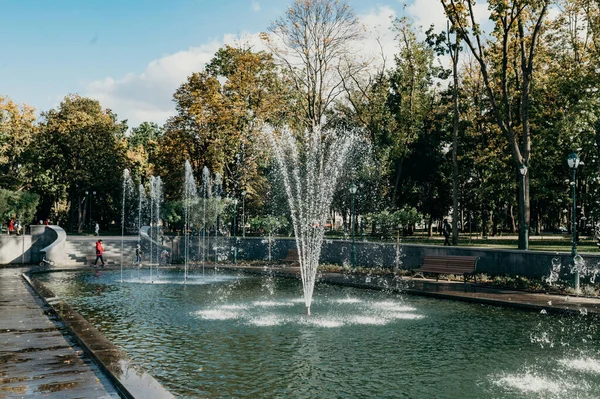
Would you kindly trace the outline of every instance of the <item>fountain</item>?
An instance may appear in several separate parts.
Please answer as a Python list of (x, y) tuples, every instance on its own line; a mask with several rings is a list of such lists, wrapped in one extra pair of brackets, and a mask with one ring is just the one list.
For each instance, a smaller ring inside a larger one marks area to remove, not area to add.
[(211, 188), (211, 182), (209, 169), (205, 165), (203, 169), (202, 180), (203, 214), (202, 237), (202, 264), (203, 276), (206, 260), (206, 246), (207, 244), (206, 239), (207, 223), (206, 219), (207, 205), (207, 201), (211, 194), (210, 190)]
[(298, 137), (288, 128), (277, 130), (267, 126), (265, 130), (274, 153), (284, 184), (289, 205), (299, 258), (301, 276), (307, 315), (309, 316), (315, 280), (324, 234), (325, 223), (336, 185), (357, 136), (354, 131), (348, 132), (330, 130), (324, 131), (318, 126), (307, 130)]
[(184, 203), (184, 245), (184, 282), (186, 282), (188, 277), (188, 270), (189, 248), (190, 244), (189, 239), (189, 231), (192, 223), (190, 223), (192, 206), (197, 203), (197, 190), (191, 165), (189, 161), (185, 161), (185, 168)]
[[(162, 199), (162, 182), (161, 178), (152, 176), (150, 182), (150, 228), (149, 232), (150, 244), (150, 280), (153, 281), (152, 266), (156, 265), (156, 273), (158, 276), (158, 264), (160, 260), (160, 248), (158, 245), (158, 240), (160, 231), (160, 211)], [(156, 263), (153, 262), (153, 242), (156, 241), (157, 252)], [(153, 224), (155, 228), (153, 234)]]
[(133, 195), (133, 182), (131, 178), (130, 173), (128, 169), (124, 169), (123, 174), (123, 180), (122, 201), (121, 224), (122, 229), (121, 242), (120, 264), (121, 274), (121, 282), (123, 282), (123, 263), (124, 241), (125, 230), (126, 214), (126, 200), (127, 198), (131, 199)]

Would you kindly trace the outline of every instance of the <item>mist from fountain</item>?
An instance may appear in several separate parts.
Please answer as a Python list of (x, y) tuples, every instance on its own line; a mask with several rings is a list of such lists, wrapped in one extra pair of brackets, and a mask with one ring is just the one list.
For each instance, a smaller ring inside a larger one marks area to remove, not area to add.
[(122, 230), (121, 243), (120, 265), (121, 271), (121, 284), (123, 281), (123, 263), (124, 241), (125, 228), (126, 216), (126, 202), (127, 198), (131, 199), (133, 197), (134, 185), (128, 169), (124, 169), (123, 174), (122, 202), (121, 223)]
[(202, 238), (202, 270), (204, 276), (204, 270), (206, 262), (206, 242), (207, 220), (206, 216), (207, 208), (207, 201), (211, 194), (211, 183), (210, 172), (208, 168), (204, 165), (202, 176), (202, 181), (203, 215)]
[[(150, 182), (150, 228), (149, 232), (150, 242), (150, 280), (153, 281), (153, 276), (152, 269), (153, 265), (156, 265), (156, 272), (158, 275), (158, 265), (160, 258), (160, 246), (159, 248), (158, 243), (160, 224), (160, 212), (162, 200), (162, 181), (160, 176), (156, 177), (152, 176)], [(157, 246), (156, 244), (157, 250), (156, 263), (153, 262), (153, 241), (156, 240)], [(155, 227), (155, 231), (153, 234), (152, 228), (153, 224)]]
[(266, 127), (265, 132), (275, 156), (283, 181), (291, 213), (299, 259), (306, 311), (309, 315), (324, 234), (324, 228), (337, 183), (358, 135), (353, 131), (323, 130), (318, 126), (306, 130), (304, 134), (296, 135), (289, 128), (277, 129)]
[(186, 160), (185, 165), (185, 174), (184, 197), (184, 211), (185, 215), (184, 237), (184, 283), (187, 282), (188, 274), (189, 246), (190, 246), (189, 233), (191, 225), (191, 219), (192, 207), (197, 204), (198, 197), (196, 184), (194, 178), (192, 168), (190, 162)]
[(218, 242), (220, 217), (220, 203), (222, 191), (222, 178), (221, 174), (217, 172), (214, 179), (213, 183), (214, 187), (213, 190), (213, 194), (215, 210), (215, 241), (214, 245), (215, 257), (215, 273), (219, 259), (219, 246)]

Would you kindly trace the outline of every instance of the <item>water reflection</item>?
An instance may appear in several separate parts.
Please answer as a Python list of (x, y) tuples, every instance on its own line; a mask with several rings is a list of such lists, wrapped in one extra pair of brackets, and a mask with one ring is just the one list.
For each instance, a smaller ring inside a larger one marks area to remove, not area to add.
[(565, 398), (568, 391), (583, 399), (600, 397), (600, 357), (597, 321), (585, 316), (555, 316), (500, 308), (392, 294), (319, 284), (311, 318), (303, 316), (302, 286), (295, 280), (270, 278), (267, 285), (260, 277), (234, 274), (210, 274), (211, 280), (190, 277), (186, 286), (179, 283), (181, 273), (163, 273), (155, 284), (141, 282), (133, 272), (120, 285), (118, 273), (105, 272), (99, 275), (80, 273), (53, 273), (44, 277), (51, 289), (70, 303), (137, 363), (175, 393), (187, 397), (275, 397), (320, 398), (342, 397), (415, 398)]

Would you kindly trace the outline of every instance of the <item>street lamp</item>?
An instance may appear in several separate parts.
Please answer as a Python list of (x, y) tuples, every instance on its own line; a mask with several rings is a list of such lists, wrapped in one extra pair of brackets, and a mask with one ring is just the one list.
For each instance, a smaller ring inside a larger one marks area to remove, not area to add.
[[(89, 191), (86, 190), (85, 192), (86, 198), (86, 204), (90, 202)], [(91, 214), (90, 217), (89, 226), (90, 232), (91, 230)], [(90, 210), (90, 215), (91, 213), (91, 208)], [(84, 219), (84, 223), (85, 225), (85, 221)], [(85, 212), (85, 209), (84, 210)]]
[(233, 223), (234, 243), (234, 251), (233, 264), (237, 264), (237, 207), (238, 201), (235, 197), (232, 201), (234, 208), (234, 219)]
[(356, 267), (356, 258), (355, 235), (354, 227), (355, 219), (355, 195), (358, 189), (358, 188), (353, 182), (349, 188), (349, 190), (352, 196), (351, 201), (351, 216), (350, 214), (351, 220), (352, 239), (351, 256), (351, 261), (352, 267)]
[(92, 195), (89, 206), (90, 212), (90, 230), (93, 231), (94, 229), (94, 227), (92, 225), (92, 205), (93, 199), (96, 194), (96, 191), (92, 191)]
[(529, 231), (528, 226), (526, 220), (526, 207), (525, 184), (525, 180), (527, 172), (527, 166), (521, 164), (519, 171), (522, 177), (522, 196), (521, 219), (521, 233), (519, 238), (521, 241), (520, 249), (528, 250), (528, 235)]
[(576, 171), (580, 163), (580, 158), (576, 153), (572, 153), (568, 156), (567, 161), (568, 165), (572, 172), (572, 178), (570, 184), (572, 188), (572, 250), (571, 254), (573, 259), (573, 266), (575, 270), (574, 277), (574, 281), (575, 289), (576, 293), (579, 292), (579, 287), (580, 283), (579, 278), (579, 271), (577, 266), (575, 263), (575, 257), (577, 256), (576, 223), (576, 215), (577, 211), (576, 206), (576, 186), (575, 182), (576, 176)]
[(242, 211), (243, 237), (245, 240), (245, 197), (247, 193), (244, 189), (241, 194), (242, 194)]

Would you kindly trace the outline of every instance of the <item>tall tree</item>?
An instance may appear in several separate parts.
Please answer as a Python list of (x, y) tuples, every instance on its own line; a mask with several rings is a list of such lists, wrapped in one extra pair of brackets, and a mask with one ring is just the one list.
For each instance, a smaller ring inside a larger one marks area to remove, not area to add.
[[(515, 176), (518, 177), (521, 168), (530, 166), (531, 146), (531, 133), (530, 116), (532, 81), (539, 40), (543, 32), (545, 18), (550, 0), (489, 0), (490, 17), (496, 26), (486, 45), (483, 33), (476, 21), (473, 2), (469, 0), (441, 0), (448, 18), (479, 64), (493, 115), (502, 133), (506, 138), (510, 146), (515, 167)], [(530, 217), (529, 180), (531, 174), (527, 173), (520, 184), (519, 206), (522, 224), (519, 230), (519, 248), (523, 249), (528, 247), (528, 228)]]
[(344, 91), (342, 82), (365, 67), (364, 63), (356, 62), (351, 45), (363, 36), (363, 29), (353, 11), (346, 1), (336, 0), (295, 0), (284, 16), (273, 22), (269, 28), (269, 33), (263, 33), (261, 36), (266, 45), (281, 63), (299, 96), (298, 106), (301, 110), (305, 127), (312, 129), (322, 124), (324, 113)]
[(225, 189), (238, 195), (245, 190), (251, 196), (264, 192), (266, 183), (261, 171), (264, 158), (258, 134), (264, 121), (279, 126), (291, 113), (289, 105), (289, 91), (278, 75), (277, 68), (269, 54), (245, 48), (236, 48), (227, 46), (219, 50), (204, 71), (192, 74), (173, 96), (178, 114), (167, 121), (165, 134), (160, 140), (160, 149), (157, 155), (157, 172), (165, 178), (168, 195), (179, 194), (178, 189), (183, 178), (182, 170), (185, 159), (190, 161), (197, 179), (201, 179), (203, 166), (207, 167), (214, 173), (218, 172), (223, 176)]
[(21, 107), (10, 99), (0, 96), (0, 188), (15, 190), (19, 191), (28, 188), (29, 179), (27, 177), (27, 171), (28, 165), (25, 156), (25, 152), (34, 137), (36, 129), (35, 122), (36, 118), (34, 109), (25, 105)]
[(34, 166), (32, 174), (37, 192), (43, 197), (53, 198), (55, 211), (70, 209), (70, 215), (57, 214), (53, 217), (60, 219), (68, 217), (80, 232), (85, 224), (90, 197), (85, 195), (85, 191), (91, 192), (96, 191), (95, 205), (97, 220), (103, 219), (101, 224), (108, 224), (120, 214), (120, 201), (123, 170), (126, 165), (126, 142), (124, 136), (127, 126), (124, 122), (119, 122), (116, 115), (110, 109), (103, 109), (98, 101), (76, 95), (71, 95), (66, 97), (57, 108), (43, 113), (39, 132), (30, 148), (30, 158)]

